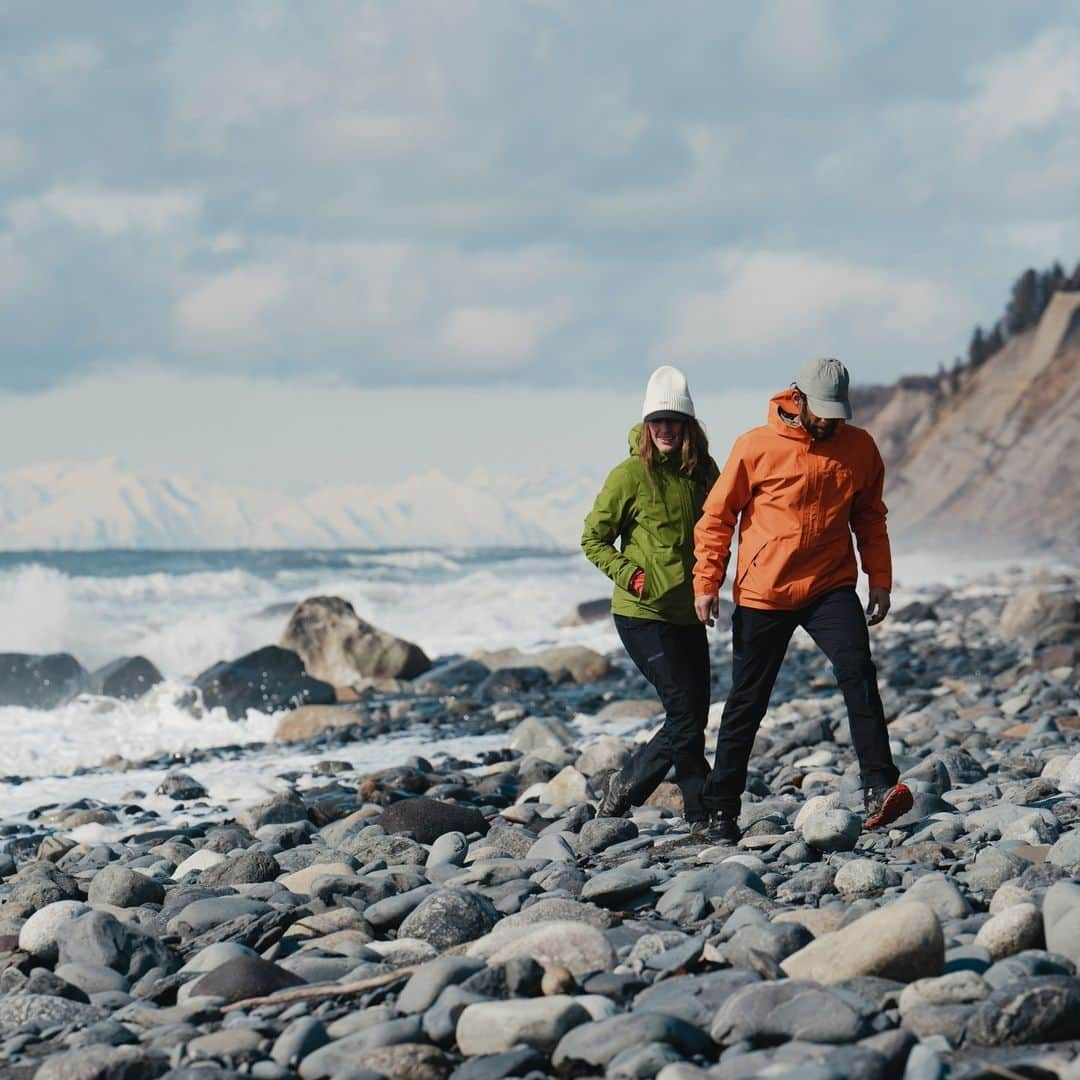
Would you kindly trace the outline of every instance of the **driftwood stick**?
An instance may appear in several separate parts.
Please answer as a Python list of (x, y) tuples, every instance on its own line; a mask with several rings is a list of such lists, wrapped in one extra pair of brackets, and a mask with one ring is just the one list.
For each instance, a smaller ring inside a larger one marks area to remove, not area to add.
[(418, 969), (419, 965), (408, 965), (393, 972), (346, 984), (325, 984), (301, 987), (290, 991), (267, 996), (245, 999), (226, 1006), (222, 1011), (227, 1012), (245, 1008), (269, 1004), (284, 1004), (304, 1000), (352, 995), (383, 987), (410, 976)]

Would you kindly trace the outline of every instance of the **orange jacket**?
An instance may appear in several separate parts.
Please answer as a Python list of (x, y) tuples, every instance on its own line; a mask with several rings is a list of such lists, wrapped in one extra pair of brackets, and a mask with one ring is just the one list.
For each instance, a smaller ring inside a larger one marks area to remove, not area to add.
[(738, 438), (695, 528), (694, 595), (716, 595), (725, 578), (735, 524), (739, 518), (738, 563), (733, 589), (735, 604), (760, 609), (793, 610), (826, 591), (857, 584), (858, 572), (852, 541), (852, 531), (871, 587), (892, 588), (891, 557), (883, 498), (884, 464), (872, 437), (864, 430), (840, 421), (829, 440), (813, 440), (801, 425), (792, 426), (780, 417), (780, 411), (798, 414), (791, 390), (772, 396), (767, 423)]

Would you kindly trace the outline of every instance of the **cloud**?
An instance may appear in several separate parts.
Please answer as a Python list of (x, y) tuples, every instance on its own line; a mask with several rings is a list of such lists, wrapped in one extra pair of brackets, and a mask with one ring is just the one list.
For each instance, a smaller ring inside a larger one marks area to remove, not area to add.
[(82, 79), (96, 71), (103, 60), (102, 50), (94, 41), (69, 39), (54, 42), (30, 57), (27, 66), (29, 74), (37, 81), (49, 84), (63, 83)]
[(268, 316), (274, 307), (282, 302), (289, 290), (288, 276), (279, 268), (270, 266), (255, 266), (238, 269), (215, 276), (182, 297), (177, 305), (177, 317), (184, 340), (197, 350), (216, 351), (263, 345), (269, 338), (272, 330)]
[(971, 302), (944, 283), (824, 255), (766, 250), (718, 252), (702, 263), (694, 276), (712, 287), (700, 287), (674, 300), (668, 333), (655, 350), (657, 359), (738, 362), (758, 358), (866, 352), (879, 340), (923, 346), (929, 341), (944, 342), (971, 323)]
[(30, 155), (27, 146), (23, 140), (13, 135), (0, 135), (0, 176), (9, 175), (16, 173), (28, 164)]
[(782, 78), (796, 80), (813, 78), (833, 70), (844, 56), (843, 44), (833, 19), (833, 6), (830, 0), (772, 0), (760, 6), (758, 19), (750, 38), (751, 49), (758, 62)]
[(439, 334), (441, 343), (474, 368), (493, 370), (515, 366), (523, 360), (532, 357), (540, 340), (566, 320), (566, 313), (558, 310), (535, 310), (489, 307), (458, 308), (448, 314)]
[(112, 238), (131, 232), (164, 233), (190, 222), (199, 215), (202, 205), (202, 197), (194, 192), (179, 190), (165, 190), (149, 193), (66, 186), (56, 186), (39, 195), (15, 201), (9, 209), (9, 218), (17, 231), (33, 231), (59, 222)]
[(1022, 134), (1044, 130), (1060, 122), (1074, 123), (1080, 115), (1080, 30), (1056, 28), (1044, 32), (1023, 48), (998, 56), (973, 68), (970, 78), (975, 88), (974, 94), (961, 110), (958, 118), (965, 134), (965, 144), (969, 152), (977, 153)]

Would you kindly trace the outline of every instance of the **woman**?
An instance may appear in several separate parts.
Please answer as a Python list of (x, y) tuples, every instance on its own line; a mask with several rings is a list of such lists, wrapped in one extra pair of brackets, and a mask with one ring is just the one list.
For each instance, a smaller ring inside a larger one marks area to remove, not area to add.
[(652, 740), (638, 749), (623, 768), (608, 778), (597, 814), (618, 817), (646, 800), (673, 767), (684, 800), (684, 815), (693, 832), (705, 831), (709, 816), (700, 797), (708, 770), (704, 747), (710, 697), (710, 668), (706, 629), (696, 616), (693, 597), (694, 527), (719, 470), (709, 455), (707, 437), (697, 420), (684, 374), (668, 365), (654, 371), (647, 385), (642, 422), (629, 432), (630, 455), (611, 471), (585, 522), (582, 546), (587, 557), (615, 583), (612, 610), (617, 632), (632, 660), (656, 689), (667, 714), (664, 724)]

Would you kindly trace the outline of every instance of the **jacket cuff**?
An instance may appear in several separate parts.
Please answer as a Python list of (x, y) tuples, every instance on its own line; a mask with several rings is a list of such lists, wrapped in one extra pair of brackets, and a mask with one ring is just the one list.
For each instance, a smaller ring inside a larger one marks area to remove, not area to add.
[(892, 591), (892, 578), (891, 574), (885, 573), (872, 573), (868, 575), (870, 588), (881, 588)]
[(618, 568), (613, 578), (616, 584), (625, 591), (629, 591), (630, 582), (634, 575), (640, 568), (628, 560)]
[(720, 584), (703, 578), (694, 577), (693, 582), (693, 590), (695, 598), (705, 596), (711, 597), (718, 596), (720, 589)]

